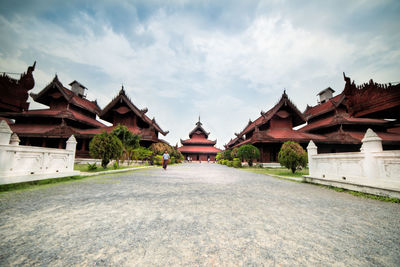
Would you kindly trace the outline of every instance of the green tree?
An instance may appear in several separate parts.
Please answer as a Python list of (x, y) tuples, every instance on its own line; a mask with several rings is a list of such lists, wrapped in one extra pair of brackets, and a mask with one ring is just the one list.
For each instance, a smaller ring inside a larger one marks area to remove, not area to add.
[(308, 157), (307, 159), (307, 154), (303, 148), (297, 143), (293, 141), (286, 141), (282, 146), (280, 151), (278, 155), (278, 160), (281, 165), (284, 166), (292, 171), (294, 174), (297, 168), (298, 167), (306, 167), (307, 165)]
[(96, 158), (101, 158), (102, 162), (101, 164), (103, 168), (106, 168), (111, 159), (118, 159), (121, 155), (123, 150), (123, 146), (120, 140), (115, 135), (104, 132), (103, 133), (95, 135), (91, 141), (89, 145), (89, 149), (91, 157)]
[(224, 153), (224, 157), (222, 157), (226, 160), (232, 160), (231, 151), (232, 150), (225, 150)]
[(218, 154), (217, 152), (216, 159), (218, 163), (220, 163), (222, 163), (220, 162), (224, 159), (223, 155), (224, 157), (224, 153), (223, 152), (219, 152)]
[(260, 153), (257, 147), (256, 147), (252, 145), (241, 145), (238, 150), (237, 155), (240, 159), (245, 160), (248, 162), (249, 166), (252, 166), (253, 164), (253, 160), (257, 159), (260, 157)]
[(135, 159), (135, 160), (139, 160), (146, 161), (150, 160), (153, 152), (149, 149), (144, 147), (139, 147), (135, 149), (134, 149), (132, 154)]
[(233, 159), (238, 157), (237, 152), (238, 154), (238, 147), (234, 147), (236, 148), (232, 149), (231, 154), (231, 156)]
[(160, 143), (154, 143), (150, 146), (150, 150), (154, 152), (152, 153), (155, 155), (163, 155), (166, 150), (171, 156), (173, 154), (174, 150), (170, 145), (164, 143), (158, 142)]
[(133, 134), (126, 126), (118, 124), (118, 126), (113, 129), (111, 133), (112, 134), (119, 138), (122, 143), (123, 147), (123, 153), (124, 159), (128, 160), (128, 164), (129, 166), (129, 161), (132, 157), (133, 150), (139, 147), (140, 137), (140, 135)]

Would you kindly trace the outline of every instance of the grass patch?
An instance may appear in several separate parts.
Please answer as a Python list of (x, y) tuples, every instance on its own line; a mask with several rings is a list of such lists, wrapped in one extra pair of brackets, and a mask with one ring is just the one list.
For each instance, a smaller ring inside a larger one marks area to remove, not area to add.
[[(88, 164), (74, 164), (74, 170), (84, 172), (88, 172), (93, 173), (111, 170), (115, 170), (114, 166), (111, 164), (109, 164), (107, 168), (104, 169), (101, 165), (97, 165), (97, 168), (95, 169), (90, 169)], [(134, 169), (135, 168), (144, 166), (148, 166), (148, 164), (143, 164), (145, 165), (127, 166), (119, 166), (116, 168), (117, 170), (122, 169), (126, 169), (130, 168)]]
[(300, 178), (304, 175), (308, 175), (309, 173), (308, 169), (299, 170), (297, 171), (293, 174), (291, 171), (291, 170), (284, 168), (266, 168), (248, 167), (244, 167), (241, 169), (252, 172), (265, 174), (282, 176), (291, 177), (300, 177)]
[(39, 186), (46, 185), (62, 183), (67, 182), (74, 181), (86, 178), (87, 176), (70, 176), (72, 177), (54, 178), (46, 179), (35, 181), (24, 182), (20, 183), (10, 184), (0, 185), (0, 192), (13, 191), (21, 190), (32, 189)]

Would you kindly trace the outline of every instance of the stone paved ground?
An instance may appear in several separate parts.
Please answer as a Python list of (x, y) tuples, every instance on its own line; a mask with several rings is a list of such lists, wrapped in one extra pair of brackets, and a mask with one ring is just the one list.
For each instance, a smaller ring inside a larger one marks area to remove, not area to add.
[(279, 266), (306, 265), (371, 266), (375, 265), (400, 266), (400, 205), (361, 198), (311, 185), (280, 180), (259, 174), (250, 173), (219, 165), (203, 163), (193, 163), (170, 167), (166, 172), (159, 168), (91, 178), (73, 182), (41, 187), (33, 190), (0, 194), (0, 266), (167, 266), (174, 265), (197, 266)]

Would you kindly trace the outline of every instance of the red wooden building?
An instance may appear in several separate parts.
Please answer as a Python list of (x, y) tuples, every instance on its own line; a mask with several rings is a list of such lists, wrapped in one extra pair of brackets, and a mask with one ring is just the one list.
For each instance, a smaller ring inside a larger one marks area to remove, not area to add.
[(206, 132), (203, 128), (199, 117), (199, 121), (196, 124), (195, 128), (189, 133), (189, 139), (185, 140), (180, 139), (182, 146), (177, 149), (184, 155), (186, 160), (189, 156), (192, 160), (199, 161), (215, 161), (216, 154), (222, 151), (215, 147), (216, 141), (208, 140), (209, 132)]
[(308, 124), (300, 129), (301, 132), (323, 135), (325, 138), (318, 145), (319, 153), (360, 151), (361, 141), (364, 136), (367, 129), (370, 128), (382, 138), (382, 142), (384, 150), (396, 149), (400, 149), (400, 134), (395, 130), (400, 118), (400, 84), (395, 85), (389, 84), (377, 84), (371, 79), (368, 83), (358, 86), (344, 75), (345, 82), (345, 88), (341, 93), (333, 97), (333, 91), (330, 87), (319, 93), (320, 101), (318, 105), (311, 107), (308, 106), (304, 113)]
[[(278, 104), (254, 121), (250, 121), (243, 131), (238, 134), (225, 145), (226, 150), (245, 144), (252, 144), (260, 149), (261, 156), (260, 161), (265, 162), (272, 162), (277, 161), (277, 155), (283, 142), (293, 140), (299, 143), (305, 148), (311, 139), (317, 144), (319, 153), (343, 152), (360, 151), (361, 141), (369, 127), (382, 138), (383, 148), (387, 150), (392, 149), (400, 149), (400, 84), (395, 85), (389, 84), (377, 84), (372, 80), (368, 83), (358, 86), (344, 75), (346, 84), (342, 93), (333, 97), (334, 90), (329, 87), (318, 94), (320, 98), (318, 105), (312, 107), (308, 106), (304, 113), (300, 112), (284, 93)], [(292, 128), (307, 123), (308, 124), (297, 130)]]
[(35, 84), (32, 72), (35, 70), (36, 61), (32, 66), (28, 67), (27, 72), (21, 74), (19, 80), (15, 79), (4, 73), (0, 77), (0, 112), (20, 112), (26, 110), (28, 110), (29, 106), (28, 99), (28, 91), (32, 89)]
[[(139, 110), (130, 100), (126, 95), (123, 88), (119, 93), (102, 111), (96, 101), (91, 101), (87, 99), (85, 93), (86, 87), (76, 81), (70, 83), (71, 89), (66, 88), (59, 80), (56, 75), (51, 83), (37, 94), (31, 94), (33, 100), (50, 108), (35, 110), (27, 110), (28, 104), (24, 104), (19, 100), (14, 102), (2, 96), (0, 102), (8, 104), (14, 104), (15, 108), (10, 110), (3, 108), (0, 117), (7, 118), (13, 132), (17, 133), (21, 141), (20, 145), (30, 145), (48, 147), (63, 148), (67, 139), (72, 135), (78, 140), (76, 157), (89, 157), (89, 143), (93, 136), (104, 131), (110, 132), (117, 124), (126, 125), (133, 133), (141, 135), (141, 145), (148, 146), (152, 143), (163, 141), (158, 138), (158, 133), (165, 135), (168, 133), (163, 131), (155, 121), (150, 119), (145, 115), (148, 109)], [(96, 119), (97, 116), (113, 124), (113, 126), (107, 126)], [(28, 77), (32, 77), (33, 66), (28, 69)], [(22, 93), (24, 101), (28, 98)], [(33, 87), (32, 82), (26, 88)]]
[(304, 116), (290, 100), (285, 92), (284, 92), (279, 102), (267, 112), (261, 112), (261, 116), (254, 121), (250, 121), (244, 129), (240, 133), (236, 134), (236, 138), (232, 140), (226, 145), (226, 149), (231, 149), (246, 144), (251, 144), (257, 147), (260, 151), (260, 162), (276, 162), (280, 148), (285, 141), (293, 140), (301, 144), (305, 147), (310, 140), (319, 140), (323, 139), (323, 136), (302, 132), (301, 132), (292, 128), (303, 124), (306, 122)]
[(135, 106), (126, 94), (123, 86), (118, 95), (100, 112), (100, 118), (113, 124), (110, 126), (105, 126), (94, 129), (81, 130), (79, 134), (91, 137), (104, 131), (111, 132), (118, 124), (125, 125), (132, 133), (141, 135), (140, 145), (147, 147), (156, 142), (166, 142), (159, 138), (159, 133), (165, 136), (170, 132), (168, 131), (163, 131), (154, 119), (156, 118), (151, 119), (145, 115), (149, 109), (146, 108), (140, 109)]

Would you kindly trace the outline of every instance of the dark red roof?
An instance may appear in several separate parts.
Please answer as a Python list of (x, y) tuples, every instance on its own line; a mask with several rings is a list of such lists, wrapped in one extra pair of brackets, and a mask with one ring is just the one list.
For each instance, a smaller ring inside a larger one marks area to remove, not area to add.
[(202, 123), (200, 122), (200, 118), (199, 116), (199, 120), (196, 124), (195, 128), (189, 133), (189, 137), (192, 138), (195, 133), (201, 134), (201, 133), (205, 135), (205, 139), (207, 139), (210, 133), (205, 131), (203, 127), (202, 128)]
[(179, 151), (185, 153), (198, 153), (211, 154), (215, 154), (221, 152), (222, 150), (212, 146), (183, 146), (178, 148)]
[(328, 100), (327, 102), (319, 104), (313, 107), (308, 106), (304, 113), (304, 114), (308, 120), (318, 115), (321, 115), (330, 111), (334, 110), (334, 108), (341, 104), (345, 97), (346, 96), (342, 93)]
[(109, 120), (109, 117), (112, 117), (109, 113), (115, 105), (121, 101), (123, 101), (127, 106), (131, 110), (140, 118), (148, 124), (153, 126), (156, 130), (165, 136), (170, 132), (168, 131), (163, 131), (159, 125), (156, 122), (154, 118), (152, 120), (145, 115), (146, 111), (147, 113), (147, 108), (146, 108), (142, 110), (138, 109), (126, 95), (123, 86), (119, 93), (102, 111), (99, 117), (105, 120)]
[(182, 144), (183, 145), (187, 145), (200, 144), (215, 145), (217, 141), (215, 139), (214, 141), (203, 138), (191, 138), (193, 139), (182, 140), (182, 139), (180, 140)]
[(90, 101), (86, 99), (80, 97), (70, 90), (64, 87), (62, 83), (58, 79), (57, 74), (51, 83), (49, 84), (42, 90), (37, 94), (30, 94), (33, 99), (37, 102), (41, 103), (45, 105), (49, 105), (47, 95), (50, 90), (54, 88), (58, 90), (66, 100), (68, 102), (83, 109), (95, 114), (100, 114), (100, 108), (96, 101)]
[(9, 116), (13, 118), (24, 117), (48, 117), (65, 118), (77, 121), (87, 125), (89, 125), (93, 127), (102, 127), (106, 126), (102, 123), (96, 120), (82, 114), (76, 111), (70, 109), (68, 110), (47, 109), (44, 109), (40, 110), (31, 110), (25, 111), (18, 113), (3, 113), (4, 116)]
[(292, 109), (293, 121), (293, 127), (300, 125), (306, 122), (304, 116), (290, 100), (287, 95), (286, 92), (284, 92), (279, 102), (272, 108), (267, 112), (265, 113), (261, 112), (261, 116), (253, 122), (249, 122), (249, 123), (245, 128), (238, 136), (242, 136), (255, 129), (256, 125), (258, 127), (265, 124), (283, 107), (288, 107)]
[(314, 130), (343, 124), (352, 125), (382, 125), (387, 124), (390, 122), (383, 120), (379, 119), (361, 118), (357, 118), (351, 117), (346, 114), (336, 114), (336, 115), (312, 122), (301, 128), (299, 131), (306, 132)]

